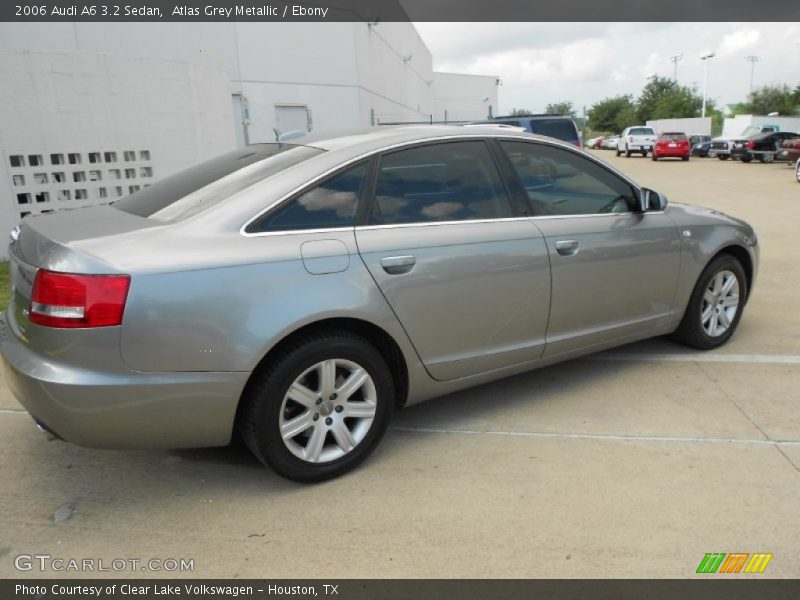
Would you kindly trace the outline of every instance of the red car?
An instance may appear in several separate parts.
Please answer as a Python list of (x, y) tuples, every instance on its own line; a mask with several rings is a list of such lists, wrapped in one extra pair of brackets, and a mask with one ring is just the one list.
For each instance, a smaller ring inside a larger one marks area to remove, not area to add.
[(669, 157), (676, 158), (680, 158), (685, 161), (690, 160), (691, 146), (689, 139), (685, 133), (679, 132), (666, 132), (660, 134), (656, 141), (652, 155), (652, 160), (655, 161), (661, 158)]

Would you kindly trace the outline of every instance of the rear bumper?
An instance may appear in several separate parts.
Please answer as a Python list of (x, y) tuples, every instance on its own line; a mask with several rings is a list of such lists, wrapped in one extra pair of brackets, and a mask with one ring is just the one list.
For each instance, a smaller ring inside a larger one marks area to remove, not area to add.
[(80, 445), (99, 448), (182, 448), (226, 445), (230, 441), (239, 397), (248, 377), (248, 373), (144, 373), (123, 369), (111, 372), (60, 364), (56, 357), (37, 354), (11, 331), (3, 316), (0, 325), (0, 351), (8, 385), (13, 394), (35, 419), (59, 438)]
[(690, 150), (686, 150), (664, 149), (658, 148), (653, 151), (655, 156), (662, 157), (669, 157), (678, 158), (685, 157), (690, 155)]

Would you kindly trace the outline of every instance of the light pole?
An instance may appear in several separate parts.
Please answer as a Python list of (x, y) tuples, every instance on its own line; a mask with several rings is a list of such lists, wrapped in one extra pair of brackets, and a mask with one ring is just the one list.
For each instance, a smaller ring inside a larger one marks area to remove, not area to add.
[(751, 74), (749, 92), (749, 97), (752, 96), (754, 79), (754, 71), (756, 62), (760, 61), (760, 57), (755, 55), (745, 56), (745, 60), (751, 63)]
[(674, 81), (677, 82), (677, 65), (678, 61), (682, 60), (683, 56), (683, 53), (681, 53), (676, 55), (670, 56), (670, 61), (673, 63), (674, 67)]
[(706, 114), (707, 96), (707, 88), (708, 68), (709, 60), (715, 56), (715, 51), (711, 51), (707, 52), (700, 56), (701, 60), (705, 61), (705, 66), (703, 88), (702, 116), (704, 118)]

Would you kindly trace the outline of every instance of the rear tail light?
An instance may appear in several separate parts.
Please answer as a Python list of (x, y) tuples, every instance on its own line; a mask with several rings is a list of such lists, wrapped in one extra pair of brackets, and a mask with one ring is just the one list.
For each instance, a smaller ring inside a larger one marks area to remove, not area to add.
[(82, 328), (115, 326), (121, 324), (131, 277), (124, 275), (85, 275), (54, 272), (40, 269), (37, 273), (32, 290), (29, 321), (39, 325), (60, 328)]
[(754, 141), (749, 141), (746, 143), (746, 147), (750, 149), (754, 149), (755, 148), (755, 144)]

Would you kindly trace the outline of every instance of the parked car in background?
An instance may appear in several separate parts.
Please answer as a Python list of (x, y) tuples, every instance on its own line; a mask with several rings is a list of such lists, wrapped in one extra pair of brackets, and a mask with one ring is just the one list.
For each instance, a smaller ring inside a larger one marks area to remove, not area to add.
[(550, 137), (567, 142), (577, 147), (582, 147), (579, 133), (572, 117), (564, 115), (538, 114), (534, 115), (516, 117), (506, 116), (498, 116), (489, 120), (473, 121), (469, 124), (506, 124), (524, 128), (527, 132)]
[(689, 138), (690, 143), (693, 147), (696, 144), (710, 142), (712, 138), (708, 135), (690, 135)]
[(633, 152), (641, 153), (645, 158), (652, 149), (655, 143), (657, 135), (653, 128), (645, 126), (636, 126), (626, 128), (620, 136), (616, 151), (617, 157), (624, 153), (626, 157), (630, 157)]
[(741, 135), (734, 138), (717, 137), (712, 140), (711, 148), (719, 160), (728, 160), (731, 156), (732, 149), (736, 143), (742, 143), (747, 141), (751, 136), (763, 133), (779, 131), (780, 127), (777, 125), (750, 125), (743, 131)]
[(603, 139), (600, 146), (601, 149), (610, 150), (614, 150), (618, 147), (619, 136), (611, 136)]
[(46, 431), (75, 444), (110, 448), (178, 448), (227, 445), (237, 430), (256, 458), (287, 478), (308, 482), (329, 479), (355, 468), (378, 444), (396, 408), (614, 346), (668, 333), (693, 348), (710, 349), (726, 344), (738, 326), (758, 269), (758, 239), (749, 224), (705, 208), (673, 203), (570, 144), (505, 128), (419, 126), (376, 130), (344, 137), (307, 136), (290, 143), (257, 144), (241, 148), (164, 179), (110, 205), (26, 217), (12, 234), (10, 248), (11, 301), (3, 316), (0, 351), (11, 391)]
[(596, 149), (600, 148), (603, 140), (605, 136), (598, 136), (596, 137), (590, 138), (585, 142), (585, 146), (588, 148)]
[(776, 161), (785, 162), (790, 164), (796, 162), (800, 157), (800, 137), (785, 139), (781, 144), (781, 147), (776, 156)]
[(700, 136), (703, 137), (709, 137), (709, 140), (696, 142), (692, 144), (692, 150), (691, 154), (694, 156), (712, 158), (716, 158), (716, 151), (712, 147), (713, 142), (710, 138), (710, 136)]
[(779, 151), (782, 142), (789, 139), (797, 138), (799, 134), (791, 132), (783, 132), (773, 131), (754, 135), (746, 139), (733, 141), (730, 152), (732, 158), (747, 163), (757, 158), (760, 162), (766, 163), (770, 163), (774, 161)]
[(795, 165), (795, 169), (796, 179), (799, 184), (800, 182), (800, 160), (799, 158)]
[(690, 159), (691, 147), (688, 136), (682, 132), (664, 132), (659, 135), (653, 147), (652, 156), (652, 160), (656, 161), (661, 158), (679, 158), (686, 162)]

